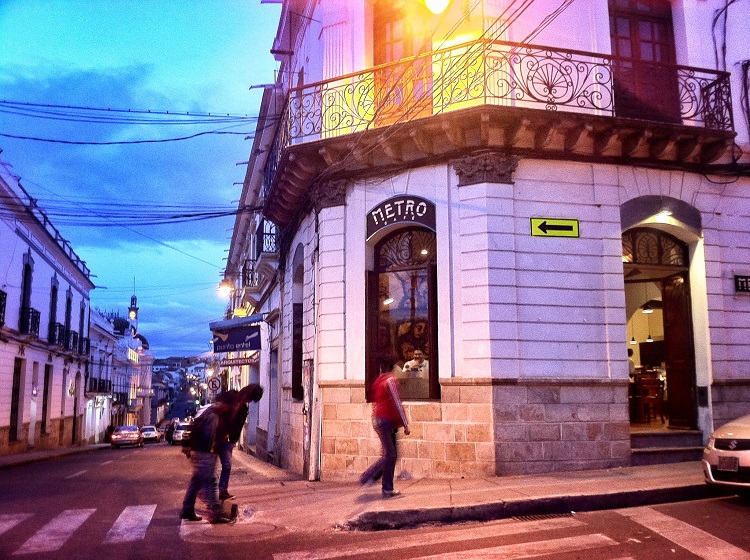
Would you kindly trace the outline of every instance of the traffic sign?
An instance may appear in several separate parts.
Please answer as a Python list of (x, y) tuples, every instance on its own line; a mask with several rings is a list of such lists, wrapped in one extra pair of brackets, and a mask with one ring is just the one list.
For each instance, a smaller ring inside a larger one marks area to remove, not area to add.
[(220, 390), (221, 386), (221, 380), (217, 377), (213, 377), (208, 380), (207, 384), (209, 389), (214, 392), (218, 392)]
[(579, 237), (579, 221), (575, 219), (545, 218), (531, 218), (531, 235), (542, 237)]

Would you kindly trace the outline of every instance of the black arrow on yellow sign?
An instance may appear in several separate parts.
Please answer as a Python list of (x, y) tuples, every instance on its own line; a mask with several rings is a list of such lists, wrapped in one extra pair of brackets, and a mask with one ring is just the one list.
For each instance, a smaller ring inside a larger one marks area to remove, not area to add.
[(578, 228), (579, 224), (577, 219), (540, 218), (531, 218), (531, 232), (532, 236), (547, 237), (579, 237), (579, 232)]

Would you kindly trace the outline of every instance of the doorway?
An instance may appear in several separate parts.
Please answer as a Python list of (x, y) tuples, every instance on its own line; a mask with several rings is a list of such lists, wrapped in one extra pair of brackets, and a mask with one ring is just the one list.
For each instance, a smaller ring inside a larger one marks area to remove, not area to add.
[(631, 425), (650, 428), (695, 429), (697, 425), (696, 381), (689, 279), (689, 256), (687, 244), (666, 232), (649, 228), (633, 228), (623, 234), (623, 264), (625, 284), (628, 342), (630, 358), (630, 389), (629, 393)]

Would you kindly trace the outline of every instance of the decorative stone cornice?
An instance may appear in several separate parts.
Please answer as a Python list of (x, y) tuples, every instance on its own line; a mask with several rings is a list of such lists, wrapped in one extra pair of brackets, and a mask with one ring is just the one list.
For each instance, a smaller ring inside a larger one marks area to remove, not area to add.
[(481, 183), (496, 183), (513, 184), (512, 176), (520, 158), (499, 152), (486, 152), (481, 154), (465, 156), (452, 162), (455, 171), (459, 178), (458, 186), (466, 186)]
[(346, 192), (349, 182), (344, 179), (339, 180), (332, 180), (320, 183), (314, 186), (310, 191), (310, 199), (316, 211), (320, 211), (321, 209), (344, 205), (346, 198)]

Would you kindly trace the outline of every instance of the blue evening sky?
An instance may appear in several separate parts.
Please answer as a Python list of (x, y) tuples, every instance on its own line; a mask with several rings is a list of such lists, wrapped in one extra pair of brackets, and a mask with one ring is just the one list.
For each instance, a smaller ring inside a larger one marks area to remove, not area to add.
[[(222, 317), (226, 304), (216, 293), (228, 250), (234, 218), (230, 217), (156, 225), (135, 223), (137, 216), (236, 208), (246, 167), (236, 163), (247, 161), (252, 141), (244, 138), (254, 132), (255, 121), (199, 124), (99, 123), (60, 119), (60, 110), (45, 108), (44, 118), (15, 114), (0, 104), (0, 134), (90, 143), (82, 145), (46, 142), (0, 136), (1, 158), (7, 163), (94, 274), (98, 288), (91, 293), (92, 306), (126, 315), (134, 285), (140, 309), (139, 328), (157, 357), (197, 355), (209, 350), (209, 322)], [(274, 81), (275, 62), (269, 52), (278, 22), (279, 5), (261, 5), (260, 0), (0, 0), (0, 101), (83, 107), (256, 116), (262, 90), (248, 87)], [(95, 142), (170, 139), (219, 129), (239, 134), (206, 134), (190, 140), (116, 145), (90, 145)]]

